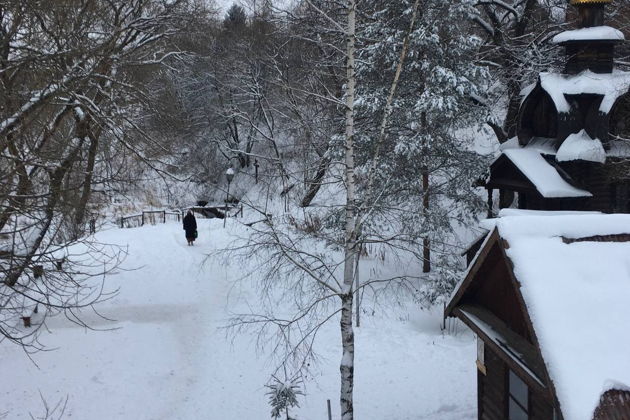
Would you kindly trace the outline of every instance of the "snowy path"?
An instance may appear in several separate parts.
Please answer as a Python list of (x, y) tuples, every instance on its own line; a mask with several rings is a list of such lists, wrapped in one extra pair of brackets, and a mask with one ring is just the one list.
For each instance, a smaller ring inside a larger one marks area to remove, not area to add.
[[(194, 247), (187, 247), (181, 227), (176, 223), (132, 229), (114, 229), (99, 233), (99, 241), (128, 245), (129, 255), (123, 266), (134, 269), (107, 278), (109, 289), (121, 288), (120, 294), (97, 308), (103, 316), (116, 320), (112, 323), (87, 312), (83, 317), (92, 327), (108, 331), (89, 331), (60, 317), (47, 321), (50, 332), (43, 335), (42, 342), (58, 350), (37, 353), (34, 357), (39, 369), (18, 349), (7, 343), (0, 344), (0, 367), (6, 380), (0, 381), (0, 413), (9, 412), (7, 419), (28, 419), (29, 411), (36, 415), (42, 411), (39, 391), (51, 405), (68, 396), (67, 418), (91, 420), (260, 419), (269, 418), (264, 386), (270, 370), (265, 357), (257, 357), (252, 336), (242, 336), (230, 341), (221, 329), (230, 311), (238, 310), (238, 302), (253, 297), (254, 291), (232, 289), (236, 266), (225, 266), (219, 258), (205, 258), (230, 241), (219, 220), (199, 220), (199, 239)], [(442, 337), (437, 330), (437, 315), (417, 314), (409, 320), (366, 318), (364, 327), (357, 331), (357, 365), (356, 408), (357, 418), (367, 420), (464, 419), (476, 417), (475, 399), (474, 342), (469, 334)], [(339, 341), (335, 323), (322, 330), (320, 352), (323, 357), (321, 372), (307, 388), (308, 397), (298, 412), (300, 420), (324, 419), (326, 399), (330, 398), (337, 411)]]

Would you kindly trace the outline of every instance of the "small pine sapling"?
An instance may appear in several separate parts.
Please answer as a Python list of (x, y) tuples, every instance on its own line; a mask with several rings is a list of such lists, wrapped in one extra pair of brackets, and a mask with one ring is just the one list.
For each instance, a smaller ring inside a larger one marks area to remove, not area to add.
[(269, 403), (272, 407), (271, 414), (272, 418), (277, 419), (283, 418), (283, 420), (297, 420), (289, 415), (289, 409), (293, 407), (300, 407), (296, 397), (305, 394), (300, 390), (301, 384), (301, 380), (294, 378), (282, 381), (275, 376), (272, 376), (272, 383), (266, 386), (270, 390), (265, 394), (269, 395)]

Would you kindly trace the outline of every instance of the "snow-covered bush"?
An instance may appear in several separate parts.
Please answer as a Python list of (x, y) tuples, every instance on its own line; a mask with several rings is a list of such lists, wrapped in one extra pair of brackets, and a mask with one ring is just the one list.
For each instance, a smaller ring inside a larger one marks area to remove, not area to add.
[(293, 407), (300, 407), (296, 397), (304, 395), (301, 389), (301, 381), (295, 378), (282, 381), (275, 376), (272, 376), (272, 384), (266, 385), (270, 390), (266, 393), (269, 397), (269, 403), (272, 408), (271, 413), (272, 418), (277, 419), (282, 418), (285, 420), (295, 420), (295, 418), (289, 415), (289, 409)]

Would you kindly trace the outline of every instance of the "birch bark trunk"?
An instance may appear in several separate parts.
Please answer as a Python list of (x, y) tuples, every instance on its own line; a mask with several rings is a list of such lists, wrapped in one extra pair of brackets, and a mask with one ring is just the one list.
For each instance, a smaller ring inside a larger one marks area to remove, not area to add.
[[(427, 219), (429, 211), (429, 176), (428, 169), (424, 168), (422, 175), (422, 183), (424, 195), (423, 196), (423, 205), (422, 209), (425, 221)], [(431, 263), (430, 240), (426, 236), (423, 240), (423, 272), (428, 274), (431, 270)]]
[[(422, 180), (423, 202), (422, 210), (424, 222), (426, 225), (428, 219), (430, 202), (429, 197), (429, 169), (428, 165), (429, 153), (429, 149), (425, 140), (423, 147), (423, 154), (425, 161), (422, 171)], [(431, 264), (430, 241), (428, 237), (423, 238), (423, 273), (429, 273), (431, 270)], [(421, 121), (422, 129), (426, 132), (428, 125), (426, 112), (421, 112)], [(428, 235), (428, 231), (424, 234)]]
[(348, 0), (347, 7), (346, 50), (347, 57), (346, 68), (346, 85), (345, 94), (346, 98), (345, 133), (345, 178), (347, 197), (345, 208), (346, 218), (345, 225), (344, 270), (343, 289), (341, 294), (342, 306), (340, 325), (342, 342), (342, 357), (340, 365), (341, 383), (340, 403), (342, 420), (353, 420), (354, 353), (353, 310), (353, 290), (356, 232), (356, 207), (355, 184), (354, 149), (354, 106), (356, 81), (355, 74), (356, 9), (356, 0)]

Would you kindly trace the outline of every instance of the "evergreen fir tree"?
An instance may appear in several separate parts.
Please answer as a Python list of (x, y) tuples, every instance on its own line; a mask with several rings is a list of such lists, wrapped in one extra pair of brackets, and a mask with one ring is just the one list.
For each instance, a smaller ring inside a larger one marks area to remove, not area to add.
[(304, 395), (300, 388), (300, 381), (295, 380), (295, 379), (283, 381), (279, 380), (276, 376), (272, 376), (273, 382), (267, 386), (270, 390), (266, 393), (269, 397), (269, 403), (272, 408), (271, 413), (272, 418), (277, 419), (283, 418), (283, 420), (295, 420), (295, 418), (290, 416), (289, 410), (294, 407), (300, 408), (297, 399), (299, 395)]
[[(369, 192), (363, 182), (362, 195), (364, 206), (377, 206), (363, 223), (363, 234), (375, 240), (391, 237), (397, 238), (398, 244), (414, 252), (425, 261), (425, 272), (431, 259), (438, 263), (430, 279), (439, 282), (429, 284), (423, 293), (431, 302), (448, 292), (456, 280), (454, 250), (456, 241), (454, 229), (475, 215), (481, 204), (480, 198), (474, 191), (471, 180), (476, 179), (484, 166), (482, 157), (473, 151), (471, 127), (483, 120), (486, 111), (473, 100), (483, 91), (487, 70), (473, 61), (481, 42), (472, 33), (466, 19), (471, 12), (471, 3), (466, 0), (449, 1), (426, 0), (418, 11), (417, 22), (409, 40), (409, 50), (401, 75), (398, 91), (393, 100), (391, 118), (375, 171), (374, 188)], [(359, 169), (366, 179), (373, 164), (378, 131), (388, 92), (388, 82), (393, 79), (414, 2), (410, 0), (395, 2), (372, 0), (370, 4), (372, 19), (363, 27), (358, 71), (359, 79), (358, 109), (362, 123), (357, 134)], [(427, 248), (421, 255), (419, 246)]]

